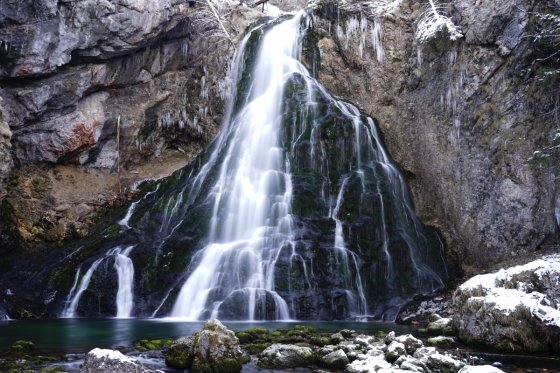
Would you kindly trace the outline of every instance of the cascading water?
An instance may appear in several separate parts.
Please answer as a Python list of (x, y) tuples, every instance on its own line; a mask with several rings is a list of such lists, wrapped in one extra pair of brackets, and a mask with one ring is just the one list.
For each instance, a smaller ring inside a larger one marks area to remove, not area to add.
[(126, 318), (130, 317), (133, 306), (133, 290), (134, 268), (133, 262), (128, 256), (133, 248), (133, 246), (129, 246), (123, 250), (119, 248), (115, 249), (114, 256), (116, 254), (114, 266), (117, 272), (118, 278), (118, 289), (116, 297), (117, 314), (116, 318)]
[[(292, 189), (288, 163), (280, 143), (282, 98), (285, 75), (301, 69), (296, 59), (299, 49), (298, 39), (299, 17), (291, 21), (280, 24), (264, 36), (254, 69), (252, 86), (244, 106), (231, 120), (233, 138), (228, 144), (224, 161), (220, 167), (219, 177), (211, 192), (214, 199), (213, 213), (211, 219), (209, 244), (197, 255), (201, 256), (200, 262), (183, 286), (170, 316), (198, 320), (208, 309), (215, 317), (224, 302), (240, 302), (246, 305), (246, 319), (251, 320), (257, 318), (290, 319), (287, 303), (275, 292), (274, 281), (275, 261), (283, 247), (292, 245), (293, 239), (293, 225), (290, 208)], [(274, 313), (266, 314), (266, 302), (274, 301)]]
[(76, 312), (82, 296), (89, 286), (93, 275), (103, 261), (113, 256), (115, 260), (114, 265), (118, 278), (118, 288), (116, 298), (117, 318), (129, 318), (133, 307), (133, 292), (132, 292), (134, 276), (134, 266), (132, 261), (128, 256), (134, 246), (127, 246), (124, 250), (120, 247), (116, 247), (108, 251), (103, 257), (99, 258), (93, 262), (81, 279), (80, 278), (81, 268), (78, 268), (73, 285), (67, 297), (64, 309), (61, 314), (61, 317), (68, 318), (72, 318), (77, 316)]
[[(168, 316), (190, 320), (197, 320), (213, 317), (229, 320), (267, 320), (394, 319), (400, 307), (417, 294), (432, 292), (442, 287), (447, 275), (441, 242), (435, 232), (425, 228), (415, 215), (403, 175), (385, 151), (372, 119), (364, 116), (355, 106), (334, 98), (314, 79), (300, 60), (301, 42), (305, 35), (306, 16), (302, 13), (292, 18), (270, 21), (254, 28), (244, 40), (235, 60), (232, 79), (236, 84), (220, 134), (211, 146), (190, 165), (149, 188), (144, 196), (132, 204), (116, 229), (105, 235), (106, 247), (129, 248), (119, 252), (115, 266), (118, 271), (117, 315)], [(81, 278), (78, 270), (63, 315), (73, 316), (96, 267), (114, 249), (104, 250), (105, 254), (96, 260)], [(136, 271), (143, 274), (133, 279), (132, 259), (127, 256), (133, 241)], [(135, 306), (128, 300), (132, 293), (132, 280), (134, 284)]]

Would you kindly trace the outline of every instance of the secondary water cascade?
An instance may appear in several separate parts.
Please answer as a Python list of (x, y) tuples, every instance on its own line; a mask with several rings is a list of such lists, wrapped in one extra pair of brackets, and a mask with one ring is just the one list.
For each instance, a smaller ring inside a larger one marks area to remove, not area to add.
[(128, 256), (135, 246), (130, 246), (123, 249), (120, 247), (116, 247), (110, 250), (102, 257), (95, 260), (88, 269), (84, 275), (80, 278), (81, 268), (78, 268), (73, 285), (67, 297), (65, 308), (62, 312), (61, 317), (68, 318), (76, 317), (76, 312), (82, 295), (89, 287), (92, 277), (99, 266), (101, 262), (109, 258), (114, 258), (114, 265), (118, 278), (118, 288), (116, 298), (117, 318), (126, 318), (130, 317), (133, 306), (133, 292), (134, 266), (132, 261)]
[(226, 320), (271, 320), (394, 319), (399, 309), (417, 294), (430, 293), (442, 287), (447, 276), (442, 244), (436, 232), (425, 227), (416, 216), (404, 177), (385, 150), (373, 120), (360, 112), (355, 106), (332, 97), (316, 80), (301, 61), (302, 45), (310, 19), (303, 13), (294, 16), (263, 22), (248, 33), (237, 53), (231, 79), (234, 87), (221, 131), (214, 143), (193, 162), (167, 179), (144, 187), (145, 195), (134, 203), (97, 243), (97, 247), (113, 247), (99, 257), (88, 257), (89, 268), (82, 276), (78, 270), (65, 302), (63, 317), (88, 316), (87, 306), (77, 313), (79, 302), (95, 304), (102, 314), (114, 311), (115, 305), (86, 291), (93, 277), (100, 289), (108, 289), (116, 283), (110, 274), (97, 270), (103, 260), (116, 255), (118, 291), (115, 297), (117, 317), (150, 316), (198, 320), (214, 317)]

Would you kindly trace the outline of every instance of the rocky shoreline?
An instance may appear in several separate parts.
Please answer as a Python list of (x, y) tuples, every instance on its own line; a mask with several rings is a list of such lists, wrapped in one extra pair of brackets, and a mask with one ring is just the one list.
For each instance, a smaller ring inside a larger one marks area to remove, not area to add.
[[(370, 335), (344, 330), (334, 333), (319, 332), (309, 326), (297, 325), (290, 329), (253, 328), (235, 333), (226, 329), (219, 321), (209, 321), (201, 332), (175, 340), (141, 340), (132, 347), (120, 349), (129, 356), (155, 362), (156, 366), (207, 373), (215, 371), (214, 367), (225, 365), (228, 369), (215, 372), (222, 373), (236, 372), (249, 362), (257, 369), (324, 369), (354, 373), (374, 371), (381, 369), (454, 372), (467, 368), (472, 359), (466, 359), (460, 346), (469, 346), (499, 353), (556, 354), (560, 351), (560, 306), (558, 302), (560, 291), (560, 254), (543, 256), (528, 263), (473, 277), (457, 287), (455, 291), (419, 300), (402, 311), (397, 319), (399, 323), (414, 326), (421, 337), (409, 335), (397, 335), (393, 332)], [(17, 341), (0, 361), (0, 371), (31, 371), (60, 372), (71, 366), (71, 372), (77, 371), (82, 363), (83, 355), (70, 355), (63, 358), (46, 356), (35, 351), (32, 342)], [(97, 364), (113, 356), (105, 354), (103, 358), (89, 358)]]
[[(290, 329), (284, 328), (273, 330), (261, 327), (235, 332), (229, 330), (217, 320), (210, 320), (204, 326), (202, 331), (178, 339), (144, 340), (138, 341), (134, 346), (112, 350), (96, 348), (84, 355), (78, 354), (67, 355), (63, 358), (33, 355), (33, 346), (31, 342), (17, 341), (9, 354), (0, 359), (0, 370), (8, 372), (84, 372), (88, 373), (107, 372), (172, 372), (188, 370), (192, 373), (235, 373), (242, 372), (292, 370), (317, 373), (336, 372), (354, 373), (383, 372), (502, 372), (502, 364), (494, 361), (487, 362), (457, 347), (457, 341), (449, 336), (425, 334), (418, 336), (379, 332), (374, 335), (357, 333), (353, 330), (344, 329), (333, 333), (318, 332), (309, 326), (297, 325)], [(435, 326), (448, 325), (450, 319), (439, 319), (439, 322), (430, 324), (429, 330), (443, 332), (444, 330)]]

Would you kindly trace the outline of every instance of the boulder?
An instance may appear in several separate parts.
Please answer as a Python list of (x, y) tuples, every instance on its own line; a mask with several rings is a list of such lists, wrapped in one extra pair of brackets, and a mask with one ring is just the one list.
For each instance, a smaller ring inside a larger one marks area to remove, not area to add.
[(294, 345), (274, 344), (264, 350), (259, 357), (258, 364), (260, 367), (274, 369), (288, 369), (298, 367), (302, 367), (310, 365), (314, 363), (314, 354), (310, 347), (302, 347)]
[(437, 352), (428, 356), (426, 362), (427, 367), (434, 371), (445, 373), (454, 373), (461, 369), (466, 364), (455, 359), (449, 355)]
[(362, 335), (359, 335), (354, 338), (354, 342), (358, 345), (363, 346), (361, 347), (366, 347), (375, 342), (375, 339), (371, 336), (360, 334)]
[(447, 348), (452, 347), (456, 345), (456, 340), (452, 337), (442, 336), (438, 336), (436, 337), (432, 337), (428, 339), (427, 339), (426, 343), (429, 345), (436, 346), (444, 348)]
[(426, 372), (430, 370), (427, 367), (423, 362), (418, 359), (408, 356), (402, 356), (394, 362), (394, 365), (399, 366), (401, 369), (416, 372)]
[(12, 344), (10, 348), (11, 352), (19, 353), (28, 352), (36, 348), (33, 342), (24, 340), (18, 340)]
[(353, 338), (357, 336), (357, 332), (354, 330), (344, 329), (340, 331), (340, 333), (344, 338), (348, 339)]
[(380, 355), (371, 356), (367, 355), (360, 355), (360, 358), (347, 365), (344, 373), (361, 373), (374, 372), (380, 369), (386, 369), (391, 368), (391, 364), (385, 360), (382, 354)]
[(164, 373), (159, 370), (150, 370), (134, 359), (127, 356), (118, 351), (106, 349), (95, 348), (86, 355), (84, 363), (80, 371), (82, 373)]
[(498, 272), (475, 276), (460, 286), (453, 295), (453, 305), (456, 310), (453, 320), (453, 326), (460, 340), (467, 343), (490, 346), (498, 350), (516, 352), (547, 352), (551, 351), (560, 352), (560, 254), (546, 256), (524, 265), (503, 269)]
[(387, 350), (385, 353), (385, 357), (389, 362), (393, 362), (397, 360), (400, 356), (408, 354), (407, 353), (407, 352), (404, 344), (396, 341), (392, 341), (387, 348)]
[(243, 353), (238, 339), (232, 331), (228, 329), (217, 320), (209, 320), (204, 326), (202, 331), (195, 333), (189, 337), (181, 338), (174, 342), (171, 346), (165, 353), (165, 359), (167, 365), (175, 368), (188, 369), (193, 373), (236, 373), (241, 371), (242, 364), (248, 361), (248, 356)]
[(434, 347), (422, 347), (418, 349), (417, 349), (413, 355), (413, 357), (422, 361), (427, 361), (428, 356), (437, 353), (436, 348)]
[(431, 320), (427, 327), (427, 331), (431, 334), (435, 334), (440, 335), (451, 331), (451, 318), (443, 318), (436, 314), (431, 316)]
[(346, 354), (341, 348), (328, 354), (320, 358), (322, 364), (329, 368), (336, 369), (342, 369), (349, 363), (349, 359)]
[(396, 336), (395, 332), (393, 330), (384, 337), (384, 342), (387, 344), (389, 344), (395, 340)]
[(345, 340), (344, 336), (339, 332), (335, 333), (330, 336), (330, 342), (333, 344), (338, 344)]
[(193, 349), (194, 341), (192, 337), (184, 337), (180, 338), (173, 342), (169, 349), (165, 353), (165, 359), (166, 365), (177, 368), (186, 368), (192, 366), (193, 354)]
[(404, 344), (407, 353), (411, 355), (419, 348), (423, 346), (423, 345), (422, 341), (421, 341), (410, 334), (399, 336), (394, 340), (403, 344)]

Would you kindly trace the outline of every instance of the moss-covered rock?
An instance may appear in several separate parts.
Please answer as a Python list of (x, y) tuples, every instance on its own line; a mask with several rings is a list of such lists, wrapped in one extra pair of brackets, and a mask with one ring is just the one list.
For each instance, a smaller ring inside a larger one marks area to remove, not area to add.
[(188, 369), (193, 373), (236, 373), (240, 372), (243, 364), (248, 362), (249, 358), (241, 349), (239, 340), (234, 333), (226, 328), (218, 320), (210, 320), (204, 326), (202, 331), (195, 333), (189, 337), (181, 338), (173, 343), (165, 352), (165, 359), (167, 365), (175, 368)]
[(12, 344), (10, 348), (12, 352), (21, 353), (30, 351), (36, 348), (33, 342), (29, 341), (22, 340), (18, 340)]
[(241, 344), (263, 342), (269, 341), (271, 339), (270, 332), (268, 328), (257, 327), (255, 328), (248, 329), (244, 331), (235, 333)]
[(142, 351), (149, 350), (158, 350), (162, 349), (166, 347), (170, 347), (173, 343), (173, 339), (156, 339), (152, 340), (141, 340), (136, 344), (135, 348)]

